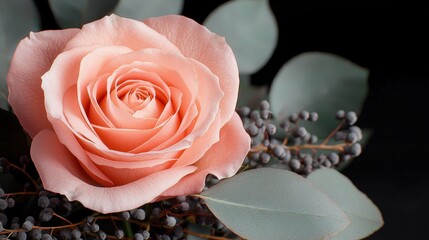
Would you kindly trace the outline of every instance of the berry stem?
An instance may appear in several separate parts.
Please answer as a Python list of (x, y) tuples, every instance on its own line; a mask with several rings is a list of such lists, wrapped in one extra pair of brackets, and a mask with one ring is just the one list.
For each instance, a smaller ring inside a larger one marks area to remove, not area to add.
[(325, 139), (321, 144), (322, 145), (324, 145), (329, 142), (329, 141), (335, 134), (343, 125), (344, 124), (344, 120), (342, 120), (338, 125)]
[(19, 171), (25, 175), (32, 183), (35, 187), (37, 189), (38, 189), (38, 185), (36, 180), (31, 176), (22, 168), (12, 163), (8, 162), (7, 164), (11, 167)]

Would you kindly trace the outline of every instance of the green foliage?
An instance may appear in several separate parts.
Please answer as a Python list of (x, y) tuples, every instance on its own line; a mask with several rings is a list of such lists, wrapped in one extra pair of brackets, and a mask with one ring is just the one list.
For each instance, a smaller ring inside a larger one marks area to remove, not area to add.
[[(318, 112), (320, 116), (331, 116), (339, 109), (350, 111), (360, 112), (368, 91), (367, 86), (368, 70), (357, 65), (343, 58), (329, 53), (315, 52), (308, 52), (299, 55), (291, 59), (283, 66), (274, 79), (270, 90), (269, 97), (273, 112), (279, 118), (285, 118), (291, 114), (305, 110)], [(317, 128), (311, 128), (310, 131), (322, 138), (328, 135), (332, 129), (336, 128), (337, 122), (335, 118), (321, 118), (318, 121)]]
[(293, 239), (299, 240), (306, 239), (325, 239), (344, 229), (349, 223), (345, 213), (325, 194), (317, 189), (303, 177), (289, 171), (271, 168), (262, 168), (243, 172), (229, 179), (224, 180), (205, 191), (199, 196), (204, 199), (208, 207), (218, 219), (234, 232), (247, 239), (265, 239), (278, 240)]
[(277, 44), (278, 32), (277, 24), (274, 16), (270, 8), (268, 0), (234, 0), (223, 4), (212, 12), (209, 15), (204, 23), (210, 30), (222, 36), (225, 36), (226, 40), (231, 47), (237, 59), (240, 74), (250, 74), (255, 72), (265, 65), (271, 56)]
[(384, 224), (382, 216), (376, 205), (364, 194), (356, 188), (350, 180), (335, 170), (324, 168), (316, 171), (309, 175), (307, 179), (315, 185), (319, 189), (325, 193), (341, 207), (347, 215), (351, 223), (346, 229), (333, 236), (332, 239), (339, 240), (362, 239), (368, 236), (378, 230)]
[(63, 28), (73, 28), (71, 27), (79, 28), (84, 24), (98, 19), (112, 12), (114, 8), (118, 3), (119, 0), (49, 0), (50, 6), (59, 25)]

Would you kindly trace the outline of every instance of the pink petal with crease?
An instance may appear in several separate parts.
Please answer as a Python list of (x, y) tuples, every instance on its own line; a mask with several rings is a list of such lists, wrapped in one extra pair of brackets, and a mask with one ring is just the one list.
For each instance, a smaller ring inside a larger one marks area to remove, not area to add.
[(180, 182), (162, 194), (160, 198), (164, 198), (172, 196), (186, 195), (201, 192), (205, 184), (205, 179), (208, 174), (212, 174), (220, 179), (233, 176), (240, 168), (245, 157), (250, 149), (250, 138), (244, 129), (240, 118), (235, 112), (230, 121), (225, 124), (220, 133), (220, 140), (210, 148), (200, 160), (193, 165), (199, 167), (196, 172), (183, 178)]
[(44, 105), (44, 94), (40, 86), (42, 81), (41, 76), (50, 68), (53, 61), (62, 50), (68, 41), (79, 32), (79, 29), (65, 29), (67, 30), (46, 31), (35, 33), (30, 32), (30, 36), (22, 40), (17, 47), (11, 63), (10, 69), (7, 77), (7, 81), (9, 89), (9, 95), (8, 100), (11, 105), (21, 124), (32, 138), (41, 130), (47, 128), (51, 128), (51, 124), (48, 122)]
[(220, 104), (222, 123), (222, 127), (231, 117), (235, 110), (238, 96), (239, 80), (239, 75), (237, 63), (234, 55), (231, 49), (226, 42), (224, 38), (217, 35), (211, 32), (206, 28), (193, 20), (183, 16), (173, 15), (164, 16), (146, 19), (144, 23), (167, 37), (173, 44), (177, 46), (185, 57), (193, 58), (208, 67), (215, 75), (219, 77), (220, 86), (224, 94)]
[(169, 52), (180, 54), (180, 52), (174, 44), (173, 44), (161, 34), (139, 21), (127, 18), (123, 18), (113, 14), (101, 19), (84, 25), (79, 33), (73, 38), (69, 42), (66, 47), (66, 50), (71, 49), (76, 47), (96, 45), (115, 46), (125, 46), (134, 50), (138, 50), (148, 48), (155, 48), (162, 49)]
[[(50, 130), (43, 130), (34, 138), (31, 150), (31, 155), (42, 180), (44, 186), (47, 190), (63, 194), (71, 201), (76, 200), (80, 202), (87, 208), (103, 213), (108, 213), (119, 212), (134, 209), (152, 201), (163, 192), (167, 189), (173, 186), (184, 177), (197, 169), (193, 166), (169, 169), (159, 172), (154, 173), (143, 178), (128, 184), (116, 187), (111, 187), (107, 188), (96, 186), (84, 172), (74, 157), (58, 140), (54, 132)], [(48, 144), (51, 148), (45, 148)]]

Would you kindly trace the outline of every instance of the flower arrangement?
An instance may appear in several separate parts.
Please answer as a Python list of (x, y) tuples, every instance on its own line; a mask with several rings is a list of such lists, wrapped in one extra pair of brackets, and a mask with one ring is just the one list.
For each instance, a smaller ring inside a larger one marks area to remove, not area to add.
[(378, 208), (343, 175), (338, 171), (361, 153), (364, 133), (356, 124), (358, 116), (355, 111), (338, 110), (331, 114), (337, 125), (323, 138), (310, 132), (307, 126), (318, 125), (319, 112), (302, 109), (286, 116), (273, 108), (266, 98), (254, 106), (238, 106), (240, 74), (234, 51), (225, 39), (189, 18), (179, 15), (166, 15), (141, 21), (112, 14), (85, 24), (81, 27), (31, 33), (19, 43), (13, 55), (7, 77), (8, 101), (29, 139), (30, 154), (17, 159), (0, 158), (1, 174), (17, 176), (27, 182), (15, 190), (1, 178), (0, 189), (0, 237), (6, 239), (224, 239), (363, 239), (383, 226), (383, 218)]

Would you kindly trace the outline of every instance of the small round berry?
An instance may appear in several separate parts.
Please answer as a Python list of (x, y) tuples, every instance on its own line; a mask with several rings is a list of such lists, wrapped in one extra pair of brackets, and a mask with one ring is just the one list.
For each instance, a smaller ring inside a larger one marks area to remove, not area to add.
[(329, 161), (325, 161), (321, 164), (324, 166), (328, 168), (330, 168), (332, 165), (333, 164)]
[(262, 128), (265, 124), (264, 120), (261, 118), (257, 119), (255, 122), (255, 126), (259, 128)]
[(144, 240), (142, 233), (135, 233), (134, 236), (134, 240)]
[(263, 164), (267, 164), (270, 160), (271, 158), (270, 154), (266, 153), (267, 152), (262, 152), (259, 157), (259, 159)]
[(176, 224), (176, 218), (171, 216), (167, 216), (165, 220), (166, 225), (169, 227), (174, 227)]
[(177, 202), (182, 203), (180, 202), (185, 202), (187, 199), (187, 197), (185, 196), (177, 196), (176, 198)]
[(344, 119), (345, 115), (345, 114), (344, 110), (338, 110), (336, 113), (336, 119), (340, 120)]
[(189, 203), (187, 202), (181, 202), (179, 208), (182, 212), (186, 212), (189, 211), (190, 207)]
[(46, 233), (42, 234), (42, 240), (52, 240), (52, 236), (49, 234)]
[(41, 211), (40, 211), (39, 215), (39, 219), (44, 222), (47, 222), (51, 220), (52, 218), (53, 210), (50, 208), (45, 208)]
[(126, 221), (127, 221), (129, 220), (131, 216), (129, 211), (123, 211), (125, 212), (120, 212), (119, 215), (119, 217)]
[(363, 134), (361, 129), (357, 126), (351, 126), (349, 129), (350, 134), (351, 132), (355, 133), (358, 137), (357, 141), (358, 141), (362, 140)]
[(165, 234), (161, 236), (161, 240), (171, 240), (170, 236), (169, 236)]
[(5, 194), (4, 190), (2, 190), (4, 189), (0, 187), (0, 197), (3, 197)]
[(142, 235), (144, 240), (146, 240), (150, 238), (150, 232), (146, 230), (145, 230), (141, 232)]
[(270, 135), (272, 136), (273, 135), (276, 133), (276, 126), (274, 124), (270, 123), (269, 122), (266, 126), (266, 132)]
[(257, 136), (259, 131), (256, 125), (254, 124), (250, 124), (247, 128), (247, 130), (246, 128), (248, 134), (252, 137), (253, 137)]
[(114, 234), (116, 238), (121, 239), (123, 238), (125, 234), (124, 235), (124, 231), (122, 229), (119, 229), (115, 230)]
[(17, 233), (16, 238), (18, 240), (25, 240), (27, 239), (27, 235), (26, 232), (21, 231)]
[(262, 100), (260, 103), (260, 109), (263, 110), (268, 110), (270, 106), (269, 102), (266, 100)]
[(333, 165), (335, 165), (339, 163), (340, 159), (338, 154), (334, 152), (330, 152), (332, 153), (329, 153), (327, 157), (332, 164)]
[(146, 216), (146, 214), (144, 210), (140, 208), (138, 209), (134, 209), (136, 210), (131, 212), (133, 217), (136, 219), (140, 220), (144, 220)]
[(308, 111), (304, 110), (299, 113), (299, 118), (303, 120), (308, 120), (308, 119), (310, 115), (310, 113)]
[(261, 117), (260, 112), (257, 110), (252, 110), (250, 113), (250, 119), (254, 120), (255, 121)]
[(27, 216), (25, 220), (25, 221), (29, 221), (34, 224), (35, 222), (35, 220), (33, 216)]
[(251, 110), (248, 106), (244, 106), (240, 108), (239, 108), (237, 112), (238, 112), (238, 114), (242, 117), (246, 117), (250, 114)]
[(348, 148), (347, 152), (350, 153), (351, 156), (356, 157), (360, 155), (362, 150), (361, 145), (360, 143), (355, 143), (348, 147)]
[(29, 231), (33, 228), (33, 224), (32, 222), (27, 220), (28, 221), (25, 221), (22, 225), (22, 229), (25, 231)]
[(352, 111), (348, 112), (347, 113), (345, 116), (346, 123), (349, 125), (354, 125), (356, 122), (358, 118), (357, 117), (356, 113)]
[(337, 131), (334, 135), (334, 139), (337, 141), (342, 141), (346, 139), (347, 135), (348, 134), (343, 131)]
[(306, 154), (306, 155), (302, 157), (302, 160), (306, 167), (307, 166), (312, 165), (313, 159), (313, 158), (310, 154)]
[(285, 153), (285, 148), (284, 150), (283, 146), (279, 145), (276, 145), (273, 149), (273, 153), (275, 157), (279, 158), (283, 156)]
[(346, 142), (350, 143), (354, 143), (358, 141), (358, 136), (356, 132), (350, 132), (347, 134), (346, 141)]
[(99, 225), (98, 224), (94, 222), (94, 224), (93, 222), (90, 226), (90, 231), (94, 233), (98, 232), (100, 229)]
[(0, 232), (4, 231), (3, 223), (0, 221)]
[(1, 199), (0, 197), (0, 210), (5, 210), (8, 206), (8, 204), (6, 200), (5, 199)]
[(15, 200), (12, 198), (8, 198), (8, 200), (7, 198), (8, 208), (11, 208), (15, 206)]
[(316, 144), (318, 142), (318, 138), (317, 135), (313, 135), (315, 134), (311, 135), (309, 142), (309, 143), (314, 144)]
[(290, 115), (288, 119), (291, 123), (296, 123), (297, 122), (299, 118), (298, 114), (294, 113)]
[(49, 198), (47, 196), (43, 195), (39, 197), (38, 202), (38, 206), (42, 208), (45, 208), (49, 206), (50, 202)]
[(73, 238), (77, 239), (81, 237), (81, 235), (82, 235), (80, 230), (76, 228), (74, 229), (73, 229), (71, 233), (73, 237)]
[(86, 222), (90, 224), (94, 222), (94, 217), (90, 215), (91, 216), (87, 216), (86, 218)]
[(286, 131), (288, 131), (290, 127), (290, 122), (286, 121), (282, 121), (279, 126)]
[(308, 120), (312, 122), (313, 122), (317, 121), (319, 117), (317, 112), (311, 112)]
[(107, 238), (107, 234), (104, 232), (100, 230), (98, 233), (99, 238), (103, 240), (105, 240)]
[(30, 235), (33, 240), (41, 240), (42, 238), (42, 231), (39, 229), (33, 229), (32, 231), (31, 229)]
[(292, 159), (289, 163), (290, 167), (294, 170), (298, 170), (301, 166), (301, 162), (297, 159)]
[(307, 130), (303, 127), (298, 127), (300, 128), (296, 129), (295, 134), (297, 137), (303, 137), (307, 134)]

